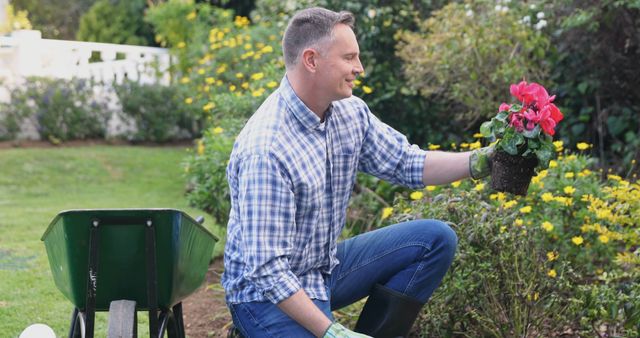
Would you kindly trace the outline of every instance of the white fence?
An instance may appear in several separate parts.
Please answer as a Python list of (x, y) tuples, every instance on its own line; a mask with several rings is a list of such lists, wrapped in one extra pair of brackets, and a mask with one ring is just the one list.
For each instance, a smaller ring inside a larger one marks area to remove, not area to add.
[[(11, 88), (21, 85), (26, 77), (37, 76), (65, 79), (78, 78), (91, 79), (105, 87), (110, 87), (112, 83), (121, 83), (124, 79), (129, 79), (144, 83), (152, 83), (169, 84), (170, 80), (169, 69), (172, 60), (168, 50), (163, 48), (61, 40), (42, 39), (40, 31), (28, 30), (13, 31), (10, 36), (0, 36), (0, 102), (8, 102)], [(95, 92), (99, 95), (114, 95), (108, 93), (100, 88), (95, 88)], [(26, 131), (33, 128), (26, 127), (24, 138), (37, 138), (31, 133)], [(99, 55), (99, 61), (91, 61), (92, 55)], [(115, 121), (109, 125), (120, 123)]]

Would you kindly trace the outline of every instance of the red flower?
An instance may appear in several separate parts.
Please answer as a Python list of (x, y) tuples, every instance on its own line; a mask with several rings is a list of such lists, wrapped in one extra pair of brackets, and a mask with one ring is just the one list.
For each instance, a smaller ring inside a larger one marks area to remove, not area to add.
[(537, 83), (532, 83), (528, 84), (525, 80), (516, 85), (512, 84), (510, 87), (510, 91), (513, 96), (523, 103), (523, 106), (530, 106), (535, 105), (538, 109), (542, 109), (545, 106), (549, 104), (555, 99), (555, 95), (550, 97), (544, 87)]
[(505, 111), (509, 111), (509, 110), (511, 107), (512, 106), (506, 103), (502, 103), (499, 108), (499, 112)]

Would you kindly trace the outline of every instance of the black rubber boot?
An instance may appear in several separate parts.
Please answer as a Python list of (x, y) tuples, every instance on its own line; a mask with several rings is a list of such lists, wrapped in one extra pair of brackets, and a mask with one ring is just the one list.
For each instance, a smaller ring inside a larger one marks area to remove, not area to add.
[(361, 333), (377, 338), (386, 338), (407, 337), (423, 305), (421, 302), (396, 291), (379, 284), (376, 284), (363, 308), (354, 331)]

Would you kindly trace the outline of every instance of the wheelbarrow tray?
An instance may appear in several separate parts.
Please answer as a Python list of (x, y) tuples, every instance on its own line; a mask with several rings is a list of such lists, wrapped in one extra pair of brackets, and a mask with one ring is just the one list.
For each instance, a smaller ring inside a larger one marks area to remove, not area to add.
[(108, 311), (111, 301), (123, 299), (136, 301), (136, 308), (140, 310), (148, 309), (145, 227), (151, 223), (155, 229), (157, 284), (157, 305), (161, 308), (170, 308), (195, 291), (204, 280), (212, 254), (213, 248), (218, 239), (200, 224), (182, 211), (173, 209), (99, 209), (95, 210), (70, 210), (59, 213), (53, 220), (42, 237), (45, 245), (51, 269), (56, 286), (79, 310), (85, 308), (87, 297), (87, 284), (90, 247), (90, 232), (94, 224), (99, 232), (97, 251), (97, 273), (89, 278), (95, 282), (95, 309), (99, 311)]

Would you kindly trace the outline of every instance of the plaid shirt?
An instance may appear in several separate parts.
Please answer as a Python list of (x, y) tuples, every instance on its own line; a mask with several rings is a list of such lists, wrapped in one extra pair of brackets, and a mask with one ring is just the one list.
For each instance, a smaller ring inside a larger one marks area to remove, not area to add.
[(228, 303), (236, 303), (266, 300), (277, 303), (291, 296), (302, 287), (312, 299), (328, 300), (323, 279), (339, 263), (336, 257), (337, 241), (345, 222), (346, 210), (358, 169), (393, 183), (415, 188), (424, 187), (422, 176), (426, 152), (410, 144), (404, 136), (376, 118), (362, 100), (354, 96), (333, 103), (327, 112), (323, 123), (297, 96), (285, 76), (277, 90), (269, 96), (247, 123), (236, 140), (227, 169), (231, 203), (224, 259), (225, 269), (222, 279)]

